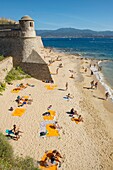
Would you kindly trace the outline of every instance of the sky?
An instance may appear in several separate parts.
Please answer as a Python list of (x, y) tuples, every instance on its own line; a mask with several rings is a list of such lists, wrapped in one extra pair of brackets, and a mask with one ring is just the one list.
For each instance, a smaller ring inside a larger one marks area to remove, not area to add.
[(34, 19), (35, 23), (35, 29), (40, 30), (40, 29), (45, 30), (45, 29), (52, 30), (60, 28), (68, 28), (85, 29), (89, 29), (93, 30), (98, 31), (110, 30), (113, 31), (113, 0), (0, 0), (0, 17), (3, 17), (12, 19), (18, 21), (22, 16), (27, 15)]

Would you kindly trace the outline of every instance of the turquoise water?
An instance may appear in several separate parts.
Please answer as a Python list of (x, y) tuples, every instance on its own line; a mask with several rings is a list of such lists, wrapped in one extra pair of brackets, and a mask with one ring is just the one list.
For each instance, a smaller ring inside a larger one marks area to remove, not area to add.
[(55, 48), (60, 51), (62, 51), (68, 53), (74, 54), (78, 53), (82, 55), (84, 57), (96, 59), (101, 60), (108, 60), (108, 62), (103, 62), (101, 63), (102, 67), (102, 72), (104, 76), (104, 79), (109, 86), (113, 89), (113, 38), (70, 38), (72, 39), (66, 38), (45, 38), (47, 39), (43, 39), (43, 42), (45, 47), (50, 47)]
[(112, 90), (113, 88), (113, 62), (103, 62), (100, 64), (102, 67), (102, 72), (104, 76), (104, 78), (106, 82), (110, 87), (111, 85)]

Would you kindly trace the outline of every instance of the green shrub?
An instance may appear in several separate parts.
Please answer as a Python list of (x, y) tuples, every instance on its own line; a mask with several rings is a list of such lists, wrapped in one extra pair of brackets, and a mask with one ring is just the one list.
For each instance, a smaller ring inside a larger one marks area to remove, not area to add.
[(1, 132), (0, 135), (0, 159), (7, 160), (8, 162), (12, 161), (13, 157), (12, 154), (13, 156), (13, 151), (11, 146), (7, 141), (5, 137)]
[(38, 170), (38, 168), (34, 167), (34, 162), (32, 158), (28, 157), (24, 158), (25, 159), (21, 158), (17, 157), (19, 158), (16, 158), (15, 162), (14, 167), (16, 167), (16, 170), (19, 170), (17, 169), (22, 170)]
[(12, 170), (12, 166), (11, 163), (10, 163), (7, 161), (0, 158), (0, 170)]
[(1, 83), (0, 86), (0, 92), (3, 92), (4, 91), (6, 87), (6, 83)]
[(6, 82), (9, 83), (10, 83), (14, 80), (20, 80), (25, 78), (29, 78), (32, 77), (27, 74), (18, 66), (18, 67), (12, 69), (8, 74), (5, 79)]
[(0, 135), (0, 170), (40, 170), (34, 166), (34, 162), (32, 158), (28, 157), (24, 158), (20, 157), (16, 157), (16, 159), (13, 154), (13, 150), (11, 145), (10, 145), (6, 139), (6, 138), (1, 132)]
[(5, 57), (1, 55), (0, 57), (0, 61), (2, 61), (4, 58)]

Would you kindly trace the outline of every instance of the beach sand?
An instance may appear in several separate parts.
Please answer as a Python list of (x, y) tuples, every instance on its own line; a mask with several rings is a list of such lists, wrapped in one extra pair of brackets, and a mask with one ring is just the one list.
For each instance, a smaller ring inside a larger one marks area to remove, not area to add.
[[(64, 157), (62, 165), (60, 169), (63, 170), (92, 170), (90, 169), (99, 170), (113, 170), (113, 132), (112, 128), (113, 120), (113, 104), (111, 104), (109, 100), (107, 101), (101, 98), (105, 98), (104, 93), (105, 93), (100, 84), (97, 90), (87, 89), (90, 87), (90, 83), (95, 77), (90, 76), (90, 70), (89, 68), (90, 60), (81, 59), (77, 56), (51, 51), (51, 53), (49, 49), (41, 49), (40, 54), (47, 63), (51, 59), (55, 59), (58, 55), (63, 61), (56, 61), (52, 63), (49, 67), (54, 82), (58, 86), (53, 90), (47, 90), (45, 87), (46, 83), (40, 81), (33, 78), (26, 79), (13, 82), (13, 85), (8, 85), (4, 93), (3, 91), (3, 96), (0, 96), (0, 130), (4, 135), (6, 129), (11, 129), (14, 124), (20, 127), (20, 130), (23, 131), (22, 136), (18, 141), (10, 140), (9, 141), (13, 147), (15, 154), (23, 157), (28, 156), (32, 157), (35, 161), (40, 161), (42, 157), (47, 150), (57, 149), (61, 154)], [(54, 110), (58, 113), (56, 119), (62, 128), (59, 133), (60, 133), (60, 137), (49, 137), (43, 138), (39, 136), (40, 128), (40, 124), (43, 120), (42, 114), (46, 112), (49, 105), (52, 105), (52, 110)], [(21, 117), (11, 116), (12, 112), (8, 111), (11, 106), (17, 109), (17, 104), (15, 100), (18, 95), (23, 96), (29, 95), (30, 93), (33, 100), (32, 105), (25, 105), (26, 111)], [(78, 114), (82, 115), (84, 121), (77, 124), (73, 121), (71, 121), (71, 117), (65, 112), (69, 112), (74, 107)], [(20, 83), (27, 83), (35, 85), (35, 87), (28, 87), (22, 90), (18, 93), (11, 93), (11, 90), (16, 87), (16, 85)], [(72, 94), (74, 98), (68, 101), (63, 99), (68, 93)], [(63, 67), (59, 69), (58, 74), (55, 74), (57, 68), (60, 63), (62, 63)], [(69, 70), (74, 70), (74, 78), (68, 78), (72, 75)], [(65, 87), (66, 82), (68, 82), (68, 89), (66, 92)], [(86, 73), (82, 67), (88, 68)]]

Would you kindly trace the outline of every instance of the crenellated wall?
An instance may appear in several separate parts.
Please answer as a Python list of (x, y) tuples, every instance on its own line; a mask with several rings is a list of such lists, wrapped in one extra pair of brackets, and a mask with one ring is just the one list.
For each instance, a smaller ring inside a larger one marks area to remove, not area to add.
[(7, 57), (7, 58), (1, 61), (0, 62), (0, 83), (3, 82), (4, 82), (5, 77), (6, 77), (8, 72), (13, 68), (13, 58), (11, 57)]

